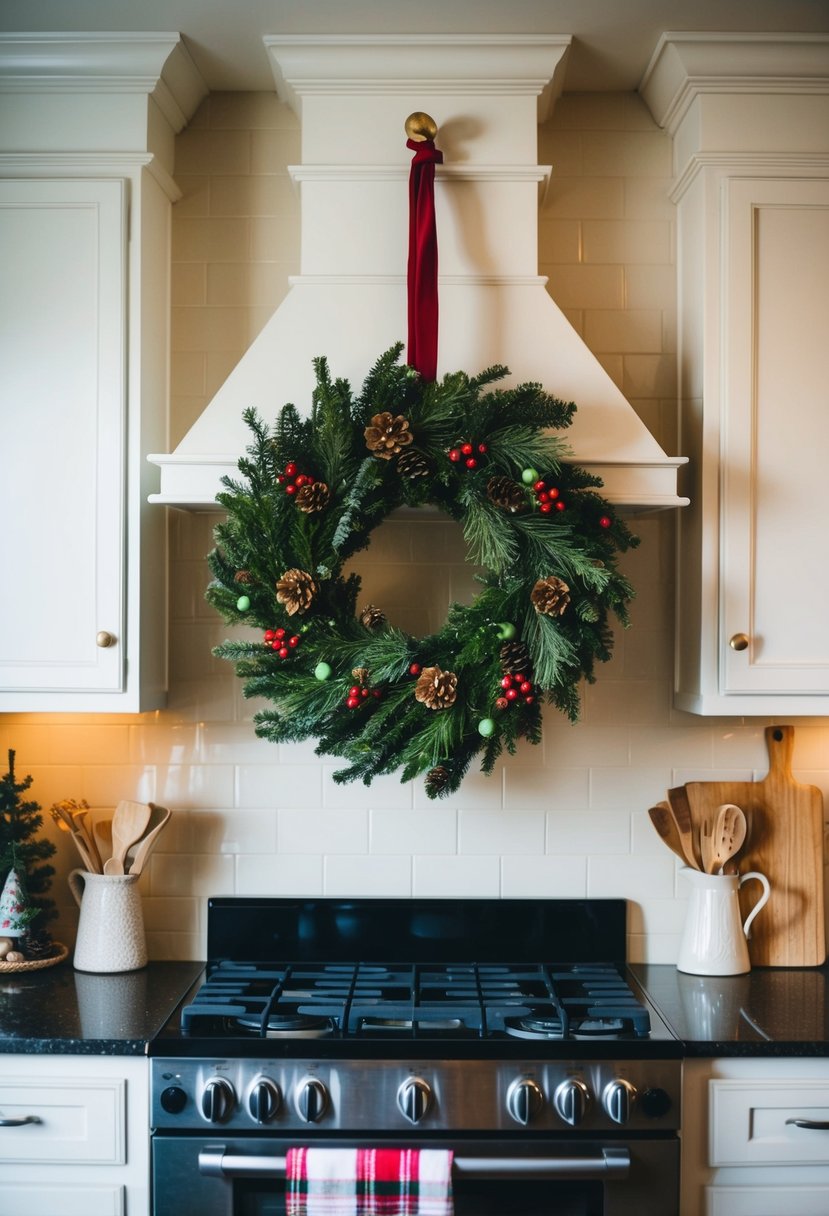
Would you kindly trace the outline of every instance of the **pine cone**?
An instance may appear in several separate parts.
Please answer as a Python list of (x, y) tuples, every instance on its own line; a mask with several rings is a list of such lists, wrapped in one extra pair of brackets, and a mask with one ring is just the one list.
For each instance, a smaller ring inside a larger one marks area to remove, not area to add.
[(27, 960), (37, 961), (49, 958), (55, 953), (54, 943), (48, 931), (42, 930), (33, 934), (26, 933), (21, 941), (21, 946)]
[(516, 641), (503, 643), (500, 648), (499, 655), (502, 671), (507, 674), (528, 676), (533, 668), (528, 648), (524, 642)]
[(367, 630), (376, 630), (381, 628), (386, 622), (386, 616), (382, 611), (372, 604), (367, 604), (360, 613), (360, 622)]
[(413, 437), (409, 429), (409, 421), (401, 415), (393, 416), (390, 412), (386, 411), (375, 415), (371, 419), (371, 425), (365, 428), (364, 432), (367, 448), (380, 458), (387, 460), (400, 453), (403, 448), (412, 442)]
[(250, 571), (244, 570), (238, 570), (234, 576), (234, 581), (241, 584), (248, 585), (252, 584), (256, 581)]
[(456, 673), (446, 672), (436, 666), (424, 668), (418, 679), (415, 688), (415, 698), (432, 710), (437, 710), (451, 707), (456, 700), (458, 679)]
[(331, 496), (329, 487), (323, 481), (303, 485), (297, 492), (294, 500), (301, 511), (308, 514), (315, 513), (323, 510), (328, 505)]
[(287, 571), (276, 583), (277, 597), (278, 602), (284, 605), (288, 615), (305, 612), (310, 607), (317, 590), (316, 584), (310, 574), (295, 568)]
[(562, 616), (570, 601), (569, 586), (562, 580), (552, 575), (537, 581), (530, 594), (531, 601), (539, 614), (551, 616)]
[(527, 496), (522, 486), (507, 476), (492, 476), (487, 483), (487, 496), (495, 505), (506, 511), (514, 513), (527, 509)]
[(443, 765), (438, 765), (431, 769), (426, 775), (424, 780), (424, 784), (427, 795), (431, 798), (440, 797), (444, 792), (448, 792), (447, 788), (450, 780), (451, 775), (448, 769)]
[(400, 475), (411, 480), (428, 476), (432, 470), (428, 461), (421, 452), (411, 449), (400, 453), (397, 462), (397, 469)]
[(361, 688), (369, 686), (370, 674), (369, 669), (364, 667), (357, 667), (352, 670), (352, 677), (357, 685)]

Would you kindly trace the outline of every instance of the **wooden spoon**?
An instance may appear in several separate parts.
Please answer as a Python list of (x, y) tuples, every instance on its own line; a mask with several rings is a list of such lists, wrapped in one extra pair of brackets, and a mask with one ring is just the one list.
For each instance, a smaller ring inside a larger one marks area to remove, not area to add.
[(161, 831), (171, 816), (171, 811), (167, 808), (150, 804), (152, 809), (151, 819), (148, 829), (135, 846), (134, 854), (131, 863), (128, 867), (129, 874), (140, 874), (154, 846)]
[(116, 806), (112, 821), (112, 854), (104, 864), (104, 874), (111, 876), (125, 874), (124, 863), (128, 849), (142, 836), (148, 825), (152, 808), (147, 804), (127, 800), (123, 800)]
[(101, 871), (94, 858), (90, 853), (81, 834), (73, 828), (71, 816), (61, 808), (52, 806), (51, 811), (52, 818), (61, 830), (70, 834), (84, 868), (89, 873), (100, 873)]
[(103, 873), (103, 864), (92, 834), (86, 821), (88, 813), (88, 808), (71, 810), (72, 817), (77, 831), (85, 844), (90, 857), (95, 863), (94, 872)]
[(683, 862), (687, 860), (683, 851), (681, 840), (675, 818), (667, 802), (662, 802), (650, 808), (648, 814), (658, 834), (667, 845)]
[(668, 802), (676, 823), (684, 858), (689, 866), (696, 869), (702, 868), (697, 845), (694, 839), (694, 832), (690, 806), (685, 788), (681, 786), (668, 790)]
[(739, 851), (745, 840), (747, 828), (746, 818), (741, 808), (734, 804), (723, 804), (717, 810), (712, 839), (711, 867), (708, 872), (713, 874), (722, 873), (726, 864)]

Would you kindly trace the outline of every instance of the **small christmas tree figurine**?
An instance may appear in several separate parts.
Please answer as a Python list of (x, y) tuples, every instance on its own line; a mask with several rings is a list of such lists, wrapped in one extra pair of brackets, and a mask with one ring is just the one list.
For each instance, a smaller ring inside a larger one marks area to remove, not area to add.
[(15, 778), (14, 767), (15, 751), (8, 750), (9, 770), (0, 780), (0, 890), (5, 885), (12, 871), (16, 871), (17, 879), (26, 893), (28, 905), (37, 918), (34, 927), (41, 928), (44, 923), (57, 915), (54, 902), (45, 896), (55, 872), (54, 867), (44, 863), (57, 852), (55, 845), (47, 839), (36, 839), (43, 822), (39, 804), (22, 798), (33, 782), (30, 775), (18, 782)]

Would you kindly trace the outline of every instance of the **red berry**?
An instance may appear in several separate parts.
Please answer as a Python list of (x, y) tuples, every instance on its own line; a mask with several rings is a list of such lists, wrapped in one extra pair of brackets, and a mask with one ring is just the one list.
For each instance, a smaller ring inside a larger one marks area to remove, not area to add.
[(274, 651), (278, 651), (281, 647), (281, 643), (278, 641), (274, 641), (270, 643), (271, 647)]
[(500, 682), (502, 688), (507, 689), (511, 687), (513, 683), (513, 678), (511, 674), (505, 674), (502, 678)]
[(553, 504), (549, 502), (545, 502), (540, 504), (540, 511), (546, 514), (551, 512), (553, 508)]
[(360, 694), (360, 690), (359, 686), (352, 686), (349, 690), (348, 698), (359, 698)]
[(479, 443), (477, 447), (479, 454), (486, 454), (488, 450), (488, 445), (485, 443)]
[(286, 476), (290, 477), (294, 477), (297, 473), (297, 467), (296, 463), (292, 461), (287, 464), (284, 471)]
[(534, 483), (533, 488), (536, 493), (546, 490), (546, 486), (543, 479), (540, 479)]
[(461, 453), (459, 449), (455, 448), (450, 450), (448, 454), (450, 461), (458, 463), (461, 459)]
[(420, 674), (422, 669), (420, 664), (415, 662), (411, 664), (409, 670), (411, 675), (416, 676)]
[(507, 701), (511, 702), (517, 700), (519, 695), (518, 690), (513, 687), (511, 687), (506, 690), (505, 696)]
[(533, 695), (529, 695), (524, 698), (525, 704), (529, 705), (533, 704), (535, 699)]
[(278, 654), (280, 659), (284, 659), (288, 657), (289, 653), (289, 649), (283, 646), (278, 650)]
[(300, 488), (307, 483), (308, 480), (306, 476), (300, 473), (295, 479), (294, 483), (297, 488)]
[(366, 688), (362, 688), (360, 691), (360, 695), (363, 699), (370, 697), (370, 690)]
[(555, 499), (559, 497), (560, 491), (555, 487), (551, 487), (548, 492), (551, 499)]
[(519, 690), (521, 694), (526, 695), (532, 692), (532, 684), (528, 681), (523, 681), (520, 685)]
[(285, 637), (286, 631), (285, 629), (280, 627), (275, 630), (273, 634), (276, 639), (281, 639)]
[(284, 484), (285, 480), (285, 479), (284, 475), (279, 474), (277, 477), (278, 484)]
[(294, 635), (289, 638), (289, 647), (295, 647), (299, 645), (301, 640), (298, 635)]
[(509, 707), (509, 701), (504, 697), (498, 697), (495, 702), (495, 708), (502, 711)]
[(461, 451), (464, 456), (470, 456), (473, 452), (473, 445), (468, 442), (461, 444)]
[(550, 497), (546, 490), (543, 490), (537, 493), (537, 499), (539, 503), (545, 503), (550, 501)]
[(477, 467), (477, 460), (473, 457), (468, 457), (465, 462), (467, 469), (473, 470)]
[(296, 487), (294, 484), (290, 484), (285, 487), (285, 491), (287, 495), (293, 496), (296, 492)]
[(376, 689), (371, 690), (372, 696), (377, 699), (380, 699), (382, 696), (382, 690), (378, 688), (374, 688)]
[(612, 524), (612, 520), (607, 516), (602, 516), (599, 520), (599, 526), (605, 529), (610, 528)]
[(346, 701), (346, 704), (349, 709), (355, 709), (360, 703), (359, 697), (349, 696)]
[(555, 504), (556, 509), (559, 511), (565, 510), (565, 503), (559, 499)]
[(267, 630), (264, 635), (264, 641), (269, 643), (273, 641), (275, 635), (273, 630)]

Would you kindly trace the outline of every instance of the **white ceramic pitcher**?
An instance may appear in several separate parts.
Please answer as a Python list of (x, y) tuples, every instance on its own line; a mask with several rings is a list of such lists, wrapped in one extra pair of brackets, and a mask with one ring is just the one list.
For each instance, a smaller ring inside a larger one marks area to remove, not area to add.
[[(747, 941), (751, 923), (769, 899), (771, 889), (767, 877), (755, 871), (740, 875), (713, 875), (684, 866), (681, 872), (691, 885), (691, 892), (677, 964), (679, 971), (702, 975), (733, 975), (745, 973), (751, 970)], [(738, 896), (739, 887), (753, 878), (759, 881), (764, 891), (742, 924)]]
[(141, 900), (137, 885), (139, 875), (103, 875), (74, 868), (68, 876), (69, 887), (80, 908), (79, 925), (73, 964), (77, 970), (99, 973), (125, 972), (140, 969), (148, 962)]

